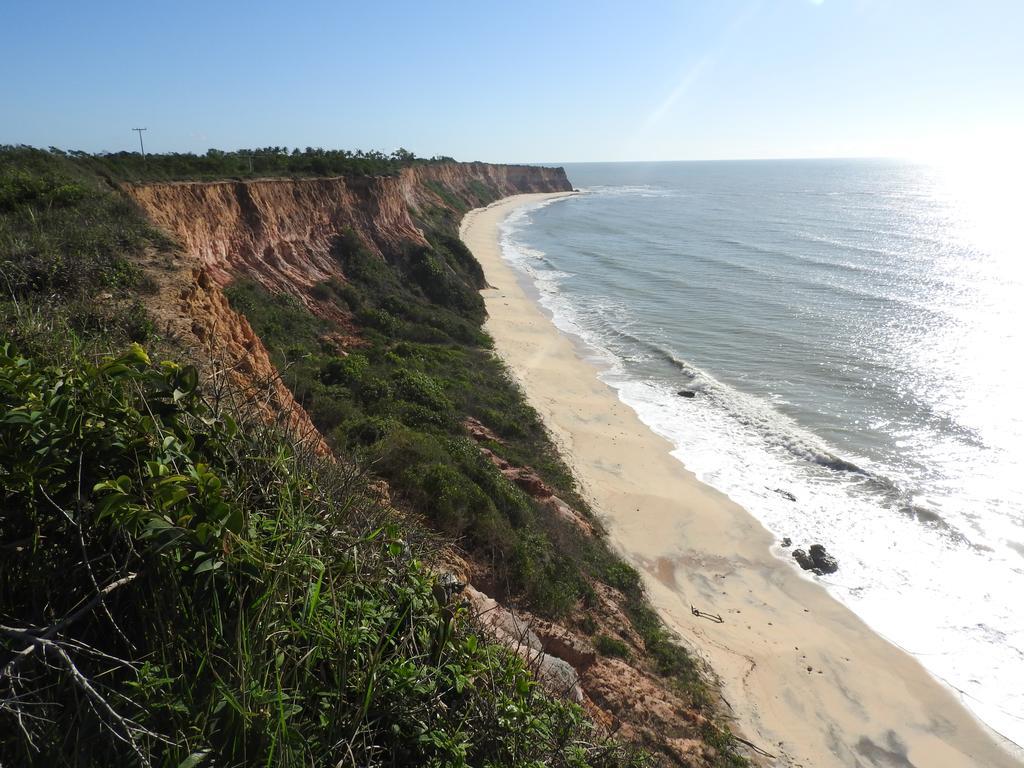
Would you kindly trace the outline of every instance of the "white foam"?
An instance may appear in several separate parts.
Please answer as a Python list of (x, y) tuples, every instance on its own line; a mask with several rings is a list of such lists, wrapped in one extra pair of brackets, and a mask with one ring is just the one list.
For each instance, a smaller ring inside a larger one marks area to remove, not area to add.
[[(1016, 611), (1019, 599), (1012, 579), (999, 579), (991, 556), (900, 513), (883, 503), (868, 476), (882, 472), (864, 457), (842, 457), (865, 470), (867, 476), (826, 468), (836, 452), (769, 403), (727, 386), (685, 361), (675, 360), (693, 379), (690, 388), (701, 391), (697, 399), (680, 398), (670, 386), (631, 375), (627, 362), (613, 352), (609, 334), (616, 329), (587, 321), (596, 314), (581, 312), (564, 288), (574, 275), (552, 268), (545, 253), (522, 243), (515, 236), (540, 206), (518, 210), (502, 227), (501, 241), (504, 257), (533, 280), (542, 304), (560, 330), (581, 339), (604, 369), (600, 375), (648, 426), (675, 445), (674, 455), (702, 480), (730, 496), (780, 537), (791, 536), (795, 546), (822, 543), (841, 561), (840, 571), (822, 580), (831, 592), (892, 641), (914, 653), (935, 676), (958, 689), (965, 704), (992, 727), (1021, 743), (1024, 738), (1024, 679), (1024, 622)], [(610, 300), (611, 317), (628, 316), (628, 308)], [(600, 194), (644, 194), (641, 188), (619, 188), (613, 193), (595, 189)], [(796, 495), (795, 503), (781, 496), (777, 488)], [(791, 563), (788, 551), (780, 549), (777, 553)]]

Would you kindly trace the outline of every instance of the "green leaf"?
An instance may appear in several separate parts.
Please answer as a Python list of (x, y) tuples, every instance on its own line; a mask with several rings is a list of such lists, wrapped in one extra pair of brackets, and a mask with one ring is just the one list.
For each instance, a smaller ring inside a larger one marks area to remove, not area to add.
[(201, 562), (199, 566), (194, 569), (193, 574), (197, 575), (219, 569), (223, 564), (221, 561), (212, 556), (210, 556)]
[(243, 528), (243, 516), (242, 509), (236, 506), (227, 517), (224, 522), (224, 527), (233, 534), (239, 535)]
[(11, 424), (31, 424), (32, 420), (28, 415), (21, 411), (11, 410), (0, 422), (0, 423)]
[(324, 577), (324, 571), (322, 563), (318, 563), (320, 572), (317, 581), (311, 584), (309, 590), (307, 598), (307, 607), (306, 617), (307, 623), (315, 611), (320, 599), (320, 595)]
[(516, 687), (519, 694), (525, 696), (529, 693), (533, 684), (527, 677), (523, 676), (517, 680)]
[(129, 506), (130, 498), (124, 494), (118, 493), (112, 493), (103, 499), (98, 506), (97, 520), (101, 520), (122, 510)]
[(133, 342), (130, 346), (128, 351), (119, 358), (123, 362), (133, 364), (137, 366), (147, 366), (151, 364), (150, 358), (143, 348), (137, 342)]
[(198, 371), (195, 367), (190, 365), (181, 370), (177, 378), (179, 388), (186, 394), (192, 394), (197, 389), (199, 381)]
[(177, 486), (177, 487), (161, 488), (157, 495), (159, 503), (164, 510), (174, 506), (189, 496), (189, 492), (187, 488)]

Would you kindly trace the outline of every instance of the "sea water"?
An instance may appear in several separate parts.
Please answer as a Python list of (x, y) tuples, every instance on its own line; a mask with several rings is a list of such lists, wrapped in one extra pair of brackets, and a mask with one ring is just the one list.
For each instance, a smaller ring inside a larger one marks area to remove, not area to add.
[[(822, 543), (841, 567), (819, 581), (880, 633), (914, 655), (988, 725), (1024, 744), (1024, 249), (1015, 206), (1008, 206), (991, 181), (901, 161), (777, 161), (568, 165), (566, 173), (583, 194), (518, 211), (503, 225), (503, 254), (532, 281), (558, 328), (581, 339), (605, 380), (648, 426), (677, 446), (674, 455), (705, 482), (726, 493), (794, 547)], [(788, 548), (774, 551), (796, 569)]]

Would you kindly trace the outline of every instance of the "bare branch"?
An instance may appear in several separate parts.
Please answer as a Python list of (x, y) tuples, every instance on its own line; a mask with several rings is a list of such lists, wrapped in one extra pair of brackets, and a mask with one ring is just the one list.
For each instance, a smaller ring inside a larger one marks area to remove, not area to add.
[(106, 595), (136, 579), (138, 573), (132, 573), (111, 583), (96, 593), (93, 598), (78, 609), (53, 625), (41, 631), (24, 628), (12, 627), (0, 625), (0, 632), (23, 640), (30, 644), (16, 653), (14, 658), (6, 664), (0, 672), (0, 680), (11, 678), (23, 661), (39, 646), (37, 641), (48, 641), (58, 633), (84, 616), (99, 604)]
[(111, 728), (113, 734), (127, 743), (143, 765), (149, 768), (151, 763), (136, 741), (136, 733), (163, 740), (161, 736), (120, 715), (95, 688), (89, 680), (78, 669), (71, 658), (58, 643), (44, 637), (39, 637), (20, 629), (0, 625), (0, 632), (24, 639), (44, 654), (51, 651), (57, 655), (76, 686), (86, 694), (91, 703), (119, 725), (123, 731), (123, 735)]

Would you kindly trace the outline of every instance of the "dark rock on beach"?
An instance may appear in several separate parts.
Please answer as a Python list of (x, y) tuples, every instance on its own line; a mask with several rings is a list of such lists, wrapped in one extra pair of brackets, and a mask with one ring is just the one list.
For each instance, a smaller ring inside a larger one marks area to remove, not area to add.
[(810, 557), (814, 564), (816, 571), (822, 574), (830, 574), (838, 571), (838, 563), (835, 558), (826, 551), (825, 547), (819, 544), (814, 544), (809, 549)]
[(797, 548), (791, 554), (803, 570), (811, 570), (814, 568), (814, 564), (807, 552), (801, 548)]
[(809, 553), (801, 548), (794, 550), (792, 556), (804, 570), (809, 570), (819, 575), (831, 574), (838, 570), (838, 563), (834, 557), (828, 553), (824, 546), (815, 544), (810, 547)]
[(784, 489), (777, 488), (773, 491), (778, 494), (784, 498), (790, 501), (795, 502), (796, 498), (794, 494)]
[(791, 546), (792, 545), (792, 541), (790, 537), (784, 537), (782, 540), (781, 545), (782, 547), (787, 548)]
[(696, 392), (692, 390), (680, 390), (676, 393), (680, 396), (686, 398), (693, 398), (696, 396)]

